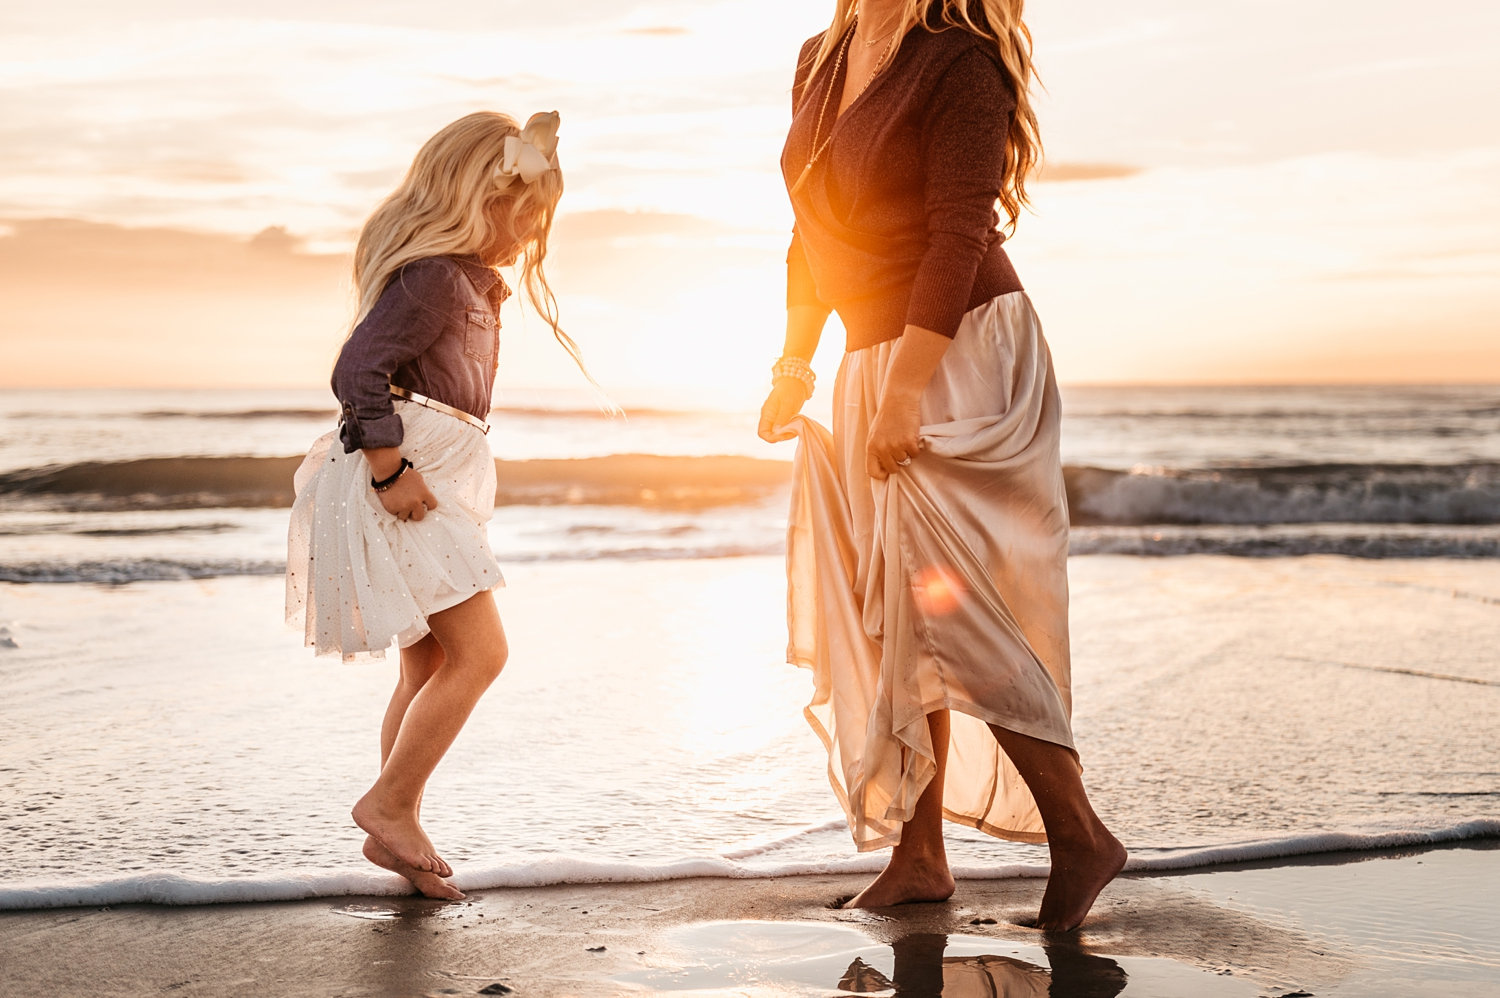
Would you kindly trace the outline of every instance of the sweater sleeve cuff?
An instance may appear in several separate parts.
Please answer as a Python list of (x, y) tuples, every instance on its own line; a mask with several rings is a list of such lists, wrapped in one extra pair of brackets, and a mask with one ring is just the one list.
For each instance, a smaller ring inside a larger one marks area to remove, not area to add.
[(343, 412), (343, 419), (340, 434), (346, 454), (357, 450), (371, 448), (397, 447), (404, 441), (404, 425), (399, 414), (392, 412), (377, 417), (360, 419), (351, 405), (345, 404)]
[(953, 339), (967, 309), (983, 252), (982, 246), (975, 252), (970, 240), (950, 233), (933, 233), (929, 248), (920, 265), (914, 283), (906, 315), (906, 324), (932, 331)]

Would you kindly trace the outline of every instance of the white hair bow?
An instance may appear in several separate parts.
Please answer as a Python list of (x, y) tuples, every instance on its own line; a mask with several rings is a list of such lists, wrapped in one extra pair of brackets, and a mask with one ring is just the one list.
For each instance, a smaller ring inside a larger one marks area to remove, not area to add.
[(533, 114), (519, 136), (507, 136), (504, 142), (502, 159), (496, 170), (496, 176), (507, 184), (519, 177), (523, 183), (529, 184), (548, 171), (557, 168), (556, 148), (560, 117), (556, 111)]

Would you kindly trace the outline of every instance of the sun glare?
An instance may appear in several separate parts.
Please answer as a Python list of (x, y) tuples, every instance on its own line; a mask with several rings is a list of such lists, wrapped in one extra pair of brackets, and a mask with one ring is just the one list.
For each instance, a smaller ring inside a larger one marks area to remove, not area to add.
[(918, 574), (912, 585), (913, 596), (920, 612), (927, 616), (944, 616), (956, 610), (966, 594), (966, 589), (955, 573), (942, 566), (929, 566)]

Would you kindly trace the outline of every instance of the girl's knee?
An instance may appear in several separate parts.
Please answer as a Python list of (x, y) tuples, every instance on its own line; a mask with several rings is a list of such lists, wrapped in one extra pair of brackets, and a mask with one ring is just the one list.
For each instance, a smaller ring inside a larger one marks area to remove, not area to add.
[(491, 683), (498, 678), (508, 661), (508, 647), (502, 642), (498, 647), (489, 649), (480, 657), (480, 661), (477, 667), (482, 675)]
[(468, 675), (486, 684), (494, 682), (502, 672), (508, 660), (508, 645), (502, 640), (498, 642), (480, 647), (470, 646), (461, 657), (455, 656), (450, 665), (460, 668)]

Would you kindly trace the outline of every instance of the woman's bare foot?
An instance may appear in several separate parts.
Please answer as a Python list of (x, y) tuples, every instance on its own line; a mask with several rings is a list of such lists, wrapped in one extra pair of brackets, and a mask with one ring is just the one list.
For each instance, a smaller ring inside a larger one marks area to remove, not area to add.
[(373, 837), (367, 836), (362, 849), (363, 854), (371, 863), (398, 874), (408, 880), (419, 893), (429, 898), (458, 901), (465, 900), (467, 896), (445, 879), (434, 873), (423, 872), (403, 863)]
[(1052, 852), (1052, 866), (1036, 926), (1045, 931), (1064, 931), (1076, 928), (1087, 915), (1099, 893), (1123, 869), (1128, 853), (1122, 845), (1102, 824), (1091, 841), (1078, 845), (1055, 843)]
[(381, 807), (381, 802), (372, 790), (359, 800), (350, 811), (354, 822), (403, 863), (420, 872), (434, 873), (441, 877), (452, 876), (452, 868), (439, 857), (432, 843), (420, 826), (414, 811), (392, 812)]
[(956, 885), (946, 862), (915, 861), (901, 862), (894, 859), (868, 888), (841, 906), (845, 908), (876, 908), (908, 903), (945, 901), (953, 895)]

